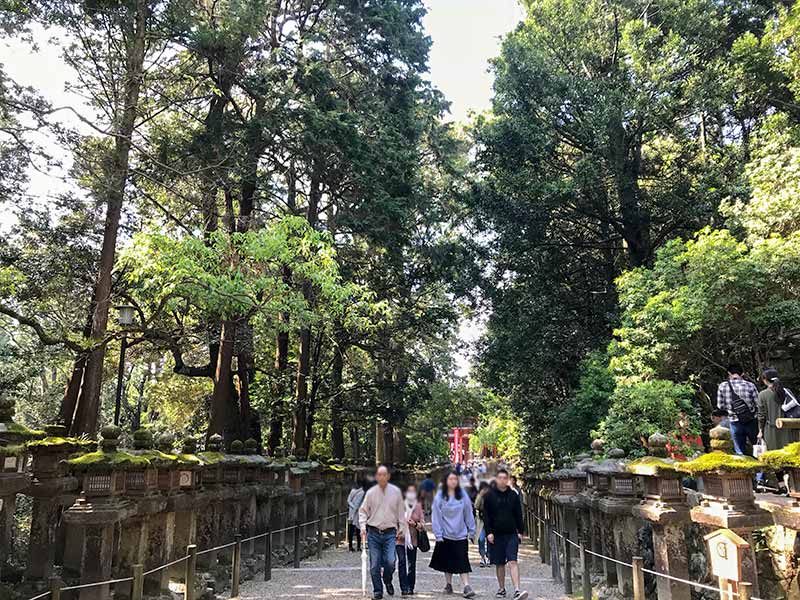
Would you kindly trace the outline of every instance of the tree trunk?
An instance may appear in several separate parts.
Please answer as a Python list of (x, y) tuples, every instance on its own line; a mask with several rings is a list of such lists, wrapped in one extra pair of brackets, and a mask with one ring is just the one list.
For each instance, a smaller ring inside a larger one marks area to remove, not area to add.
[(72, 435), (95, 434), (98, 425), (103, 368), (106, 348), (102, 340), (106, 334), (111, 296), (111, 277), (115, 259), (117, 237), (126, 184), (129, 172), (129, 158), (132, 138), (136, 121), (144, 61), (146, 29), (149, 9), (147, 0), (137, 0), (131, 41), (127, 45), (124, 106), (119, 125), (115, 132), (115, 143), (111, 158), (104, 233), (95, 292), (96, 303), (92, 322), (91, 339), (97, 345), (89, 354), (84, 371), (82, 388), (71, 429)]
[[(283, 422), (285, 415), (285, 400), (288, 390), (289, 320), (289, 313), (280, 313), (279, 318), (283, 329), (276, 334), (275, 375), (275, 387), (273, 391), (273, 396), (268, 445), (270, 454), (274, 454), (276, 450), (281, 444), (283, 436)], [(290, 165), (287, 175), (287, 205), (291, 213), (296, 210), (297, 183), (293, 165)], [(292, 272), (289, 266), (284, 266), (282, 276), (284, 284), (288, 286), (292, 285)]]
[[(295, 407), (293, 418), (292, 450), (293, 454), (300, 450), (308, 451), (306, 436), (306, 421), (308, 414), (308, 379), (311, 355), (311, 329), (310, 326), (301, 329), (299, 336), (300, 342), (295, 394)], [(319, 171), (316, 165), (311, 180), (306, 219), (311, 226), (315, 227), (317, 223), (319, 202), (321, 198), (321, 181), (317, 174)], [(303, 296), (310, 308), (313, 303), (312, 289), (309, 282), (305, 281), (302, 285)]]
[[(300, 451), (306, 451), (306, 427), (308, 392), (308, 381), (311, 349), (311, 327), (306, 327), (301, 330), (299, 335), (300, 343), (296, 383), (295, 408), (293, 412), (292, 453), (296, 455)], [(304, 297), (305, 289), (309, 287), (308, 284), (304, 284)]]
[(349, 433), (351, 445), (352, 458), (356, 461), (360, 459), (360, 446), (359, 442), (358, 429), (352, 425), (349, 429)]
[(215, 372), (208, 431), (206, 435), (218, 434), (222, 436), (227, 444), (241, 435), (238, 426), (238, 410), (233, 410), (235, 404), (231, 367), (233, 358), (236, 329), (235, 324), (230, 321), (223, 321), (220, 334), (220, 343)]
[(340, 338), (335, 345), (333, 358), (331, 378), (332, 393), (331, 400), (331, 434), (332, 452), (333, 458), (340, 460), (345, 458), (344, 435), (344, 430), (342, 422), (342, 388), (344, 361), (344, 356), (346, 349), (344, 342)]

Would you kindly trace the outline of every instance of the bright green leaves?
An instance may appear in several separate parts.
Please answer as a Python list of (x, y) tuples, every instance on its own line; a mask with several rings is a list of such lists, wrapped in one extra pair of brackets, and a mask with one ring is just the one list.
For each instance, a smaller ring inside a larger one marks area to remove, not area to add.
[(274, 224), (258, 230), (241, 233), (212, 232), (206, 240), (191, 237), (177, 238), (154, 232), (138, 235), (123, 255), (121, 266), (136, 294), (155, 311), (166, 313), (185, 313), (192, 307), (205, 319), (235, 320), (258, 316), (274, 320), (281, 312), (289, 312), (300, 324), (316, 318), (299, 288), (287, 283), (283, 276), (283, 267), (291, 267), (293, 281), (306, 281), (326, 308), (334, 313), (344, 313), (346, 308), (355, 315), (364, 315), (359, 311), (381, 310), (369, 304), (369, 297), (356, 285), (342, 283), (334, 251), (326, 236), (312, 229), (304, 219), (288, 216)]

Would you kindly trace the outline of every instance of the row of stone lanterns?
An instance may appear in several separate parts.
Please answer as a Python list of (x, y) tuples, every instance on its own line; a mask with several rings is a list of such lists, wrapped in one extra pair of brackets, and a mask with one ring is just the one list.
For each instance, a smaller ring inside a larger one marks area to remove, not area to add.
[[(628, 598), (643, 581), (634, 581), (634, 572), (628, 566), (641, 551), (639, 535), (642, 522), (649, 524), (653, 541), (652, 571), (671, 577), (655, 577), (659, 600), (690, 600), (690, 586), (680, 580), (689, 581), (686, 529), (693, 522), (707, 529), (722, 528), (730, 531), (737, 541), (749, 540), (749, 547), (740, 549), (737, 578), (752, 583), (757, 596), (758, 584), (752, 538), (753, 530), (774, 523), (800, 525), (800, 504), (757, 502), (752, 487), (753, 474), (768, 467), (800, 469), (800, 445), (767, 454), (764, 463), (751, 458), (733, 455), (729, 429), (716, 428), (711, 432), (713, 452), (682, 463), (667, 457), (667, 438), (660, 434), (651, 435), (648, 442), (650, 456), (626, 462), (623, 451), (611, 450), (602, 458), (602, 443), (593, 443), (594, 456), (580, 455), (574, 467), (527, 477), (532, 507), (536, 517), (571, 540), (580, 540), (593, 555), (588, 565), (593, 573), (602, 575), (606, 585), (615, 587)], [(555, 538), (541, 524), (534, 528), (543, 561), (553, 563), (553, 576), (560, 577), (558, 544), (553, 548)], [(690, 507), (681, 481), (687, 474), (696, 477), (701, 491)], [(736, 582), (730, 582), (729, 590), (737, 591)], [(561, 552), (569, 564), (569, 552)], [(791, 493), (800, 499), (800, 489)]]

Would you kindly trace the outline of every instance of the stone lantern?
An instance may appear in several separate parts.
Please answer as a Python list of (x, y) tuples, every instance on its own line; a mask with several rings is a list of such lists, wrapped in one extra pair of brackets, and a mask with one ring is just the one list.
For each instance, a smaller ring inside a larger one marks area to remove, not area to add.
[(751, 457), (732, 454), (733, 447), (730, 430), (722, 427), (716, 427), (710, 431), (712, 451), (690, 461), (678, 464), (677, 469), (699, 477), (702, 483), (702, 500), (701, 505), (692, 509), (692, 519), (713, 526), (734, 529), (760, 527), (769, 521), (769, 515), (755, 506), (755, 497), (752, 484), (753, 475), (757, 472), (765, 469), (767, 466)]
[(122, 496), (125, 491), (126, 469), (150, 464), (147, 459), (117, 450), (121, 431), (119, 427), (112, 425), (108, 425), (101, 430), (101, 439), (98, 450), (66, 461), (70, 468), (81, 477), (81, 497), (88, 499)]
[[(620, 449), (613, 449), (608, 452), (608, 458), (589, 470), (597, 478), (597, 482), (607, 481), (607, 487), (603, 493), (598, 495), (597, 506), (603, 520), (603, 546), (605, 555), (623, 562), (630, 563), (637, 550), (637, 525), (631, 514), (632, 507), (637, 504), (635, 476), (627, 470), (627, 463), (624, 459), (625, 453)], [(633, 578), (632, 570), (618, 563), (610, 563), (604, 560), (608, 584), (612, 584), (615, 577), (619, 591), (624, 595), (632, 594)], [(608, 576), (615, 570), (615, 575)], [(605, 486), (600, 484), (599, 489)]]
[[(628, 471), (638, 476), (643, 480), (644, 494), (642, 502), (632, 508), (633, 514), (652, 523), (655, 570), (685, 580), (689, 580), (687, 547), (685, 526), (689, 512), (682, 486), (682, 476), (676, 469), (676, 462), (667, 456), (666, 446), (668, 441), (665, 435), (656, 432), (648, 438), (649, 456), (632, 461), (627, 467)], [(689, 586), (674, 580), (658, 577), (656, 579), (659, 600), (690, 600), (691, 594)]]
[(79, 480), (68, 473), (64, 461), (71, 456), (96, 449), (95, 441), (66, 437), (66, 427), (59, 425), (50, 425), (45, 427), (46, 438), (28, 443), (28, 448), (32, 456), (33, 479), (27, 493), (33, 498), (29, 551), (29, 557), (26, 570), (26, 581), (44, 583), (52, 574), (57, 552), (57, 533), (63, 509), (73, 504), (78, 496)]
[(132, 496), (143, 496), (156, 494), (159, 490), (159, 473), (154, 464), (155, 455), (152, 451), (153, 445), (152, 434), (149, 429), (142, 428), (133, 433), (134, 449), (131, 454), (146, 459), (139, 464), (131, 466), (125, 473), (125, 492)]
[(26, 471), (28, 454), (25, 443), (35, 433), (13, 421), (14, 409), (14, 401), (10, 398), (0, 398), (0, 571), (5, 571), (13, 548), (15, 525), (16, 495), (29, 485), (30, 478)]
[(223, 483), (223, 463), (224, 455), (222, 452), (222, 446), (223, 438), (218, 434), (213, 434), (208, 438), (205, 451), (200, 453), (199, 456), (203, 463), (203, 473), (202, 475), (203, 483), (209, 485), (219, 485)]
[(783, 471), (788, 474), (789, 501), (784, 498), (779, 498), (763, 495), (757, 501), (758, 505), (771, 512), (776, 525), (787, 527), (796, 531), (800, 529), (800, 441), (788, 445), (781, 449), (768, 451), (761, 455), (760, 460), (777, 471)]
[(744, 553), (745, 559), (742, 564), (742, 580), (753, 583), (753, 596), (759, 596), (755, 556), (752, 550), (755, 546), (752, 536), (752, 530), (773, 524), (770, 513), (756, 506), (752, 483), (754, 474), (767, 468), (765, 464), (751, 457), (731, 454), (733, 447), (730, 430), (722, 427), (715, 427), (710, 431), (712, 452), (676, 466), (682, 471), (697, 476), (701, 481), (703, 491), (701, 504), (692, 508), (690, 512), (692, 521), (707, 527), (731, 529), (742, 538), (749, 541), (751, 550)]
[(585, 471), (575, 468), (566, 468), (555, 471), (552, 476), (556, 481), (558, 487), (552, 498), (555, 507), (560, 513), (561, 531), (566, 532), (572, 542), (577, 543), (580, 535), (580, 524), (577, 509), (581, 500), (579, 494), (583, 491), (587, 477)]
[[(79, 560), (75, 566), (79, 566), (82, 584), (111, 579), (113, 554), (115, 550), (115, 532), (119, 523), (136, 513), (136, 505), (123, 497), (125, 490), (126, 470), (130, 468), (138, 469), (149, 463), (148, 459), (117, 450), (120, 428), (112, 425), (102, 428), (100, 450), (67, 460), (68, 466), (82, 478), (82, 492), (74, 504), (63, 513), (63, 519), (70, 527), (80, 531), (82, 543)], [(108, 584), (80, 589), (79, 600), (103, 600), (109, 597)]]

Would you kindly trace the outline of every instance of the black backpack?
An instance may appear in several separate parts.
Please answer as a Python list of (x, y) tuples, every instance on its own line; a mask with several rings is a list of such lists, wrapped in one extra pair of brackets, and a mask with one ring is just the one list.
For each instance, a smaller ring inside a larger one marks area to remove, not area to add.
[(729, 380), (728, 384), (732, 398), (732, 409), (737, 418), (740, 423), (747, 423), (754, 420), (755, 416), (749, 405), (735, 392), (732, 385)]

